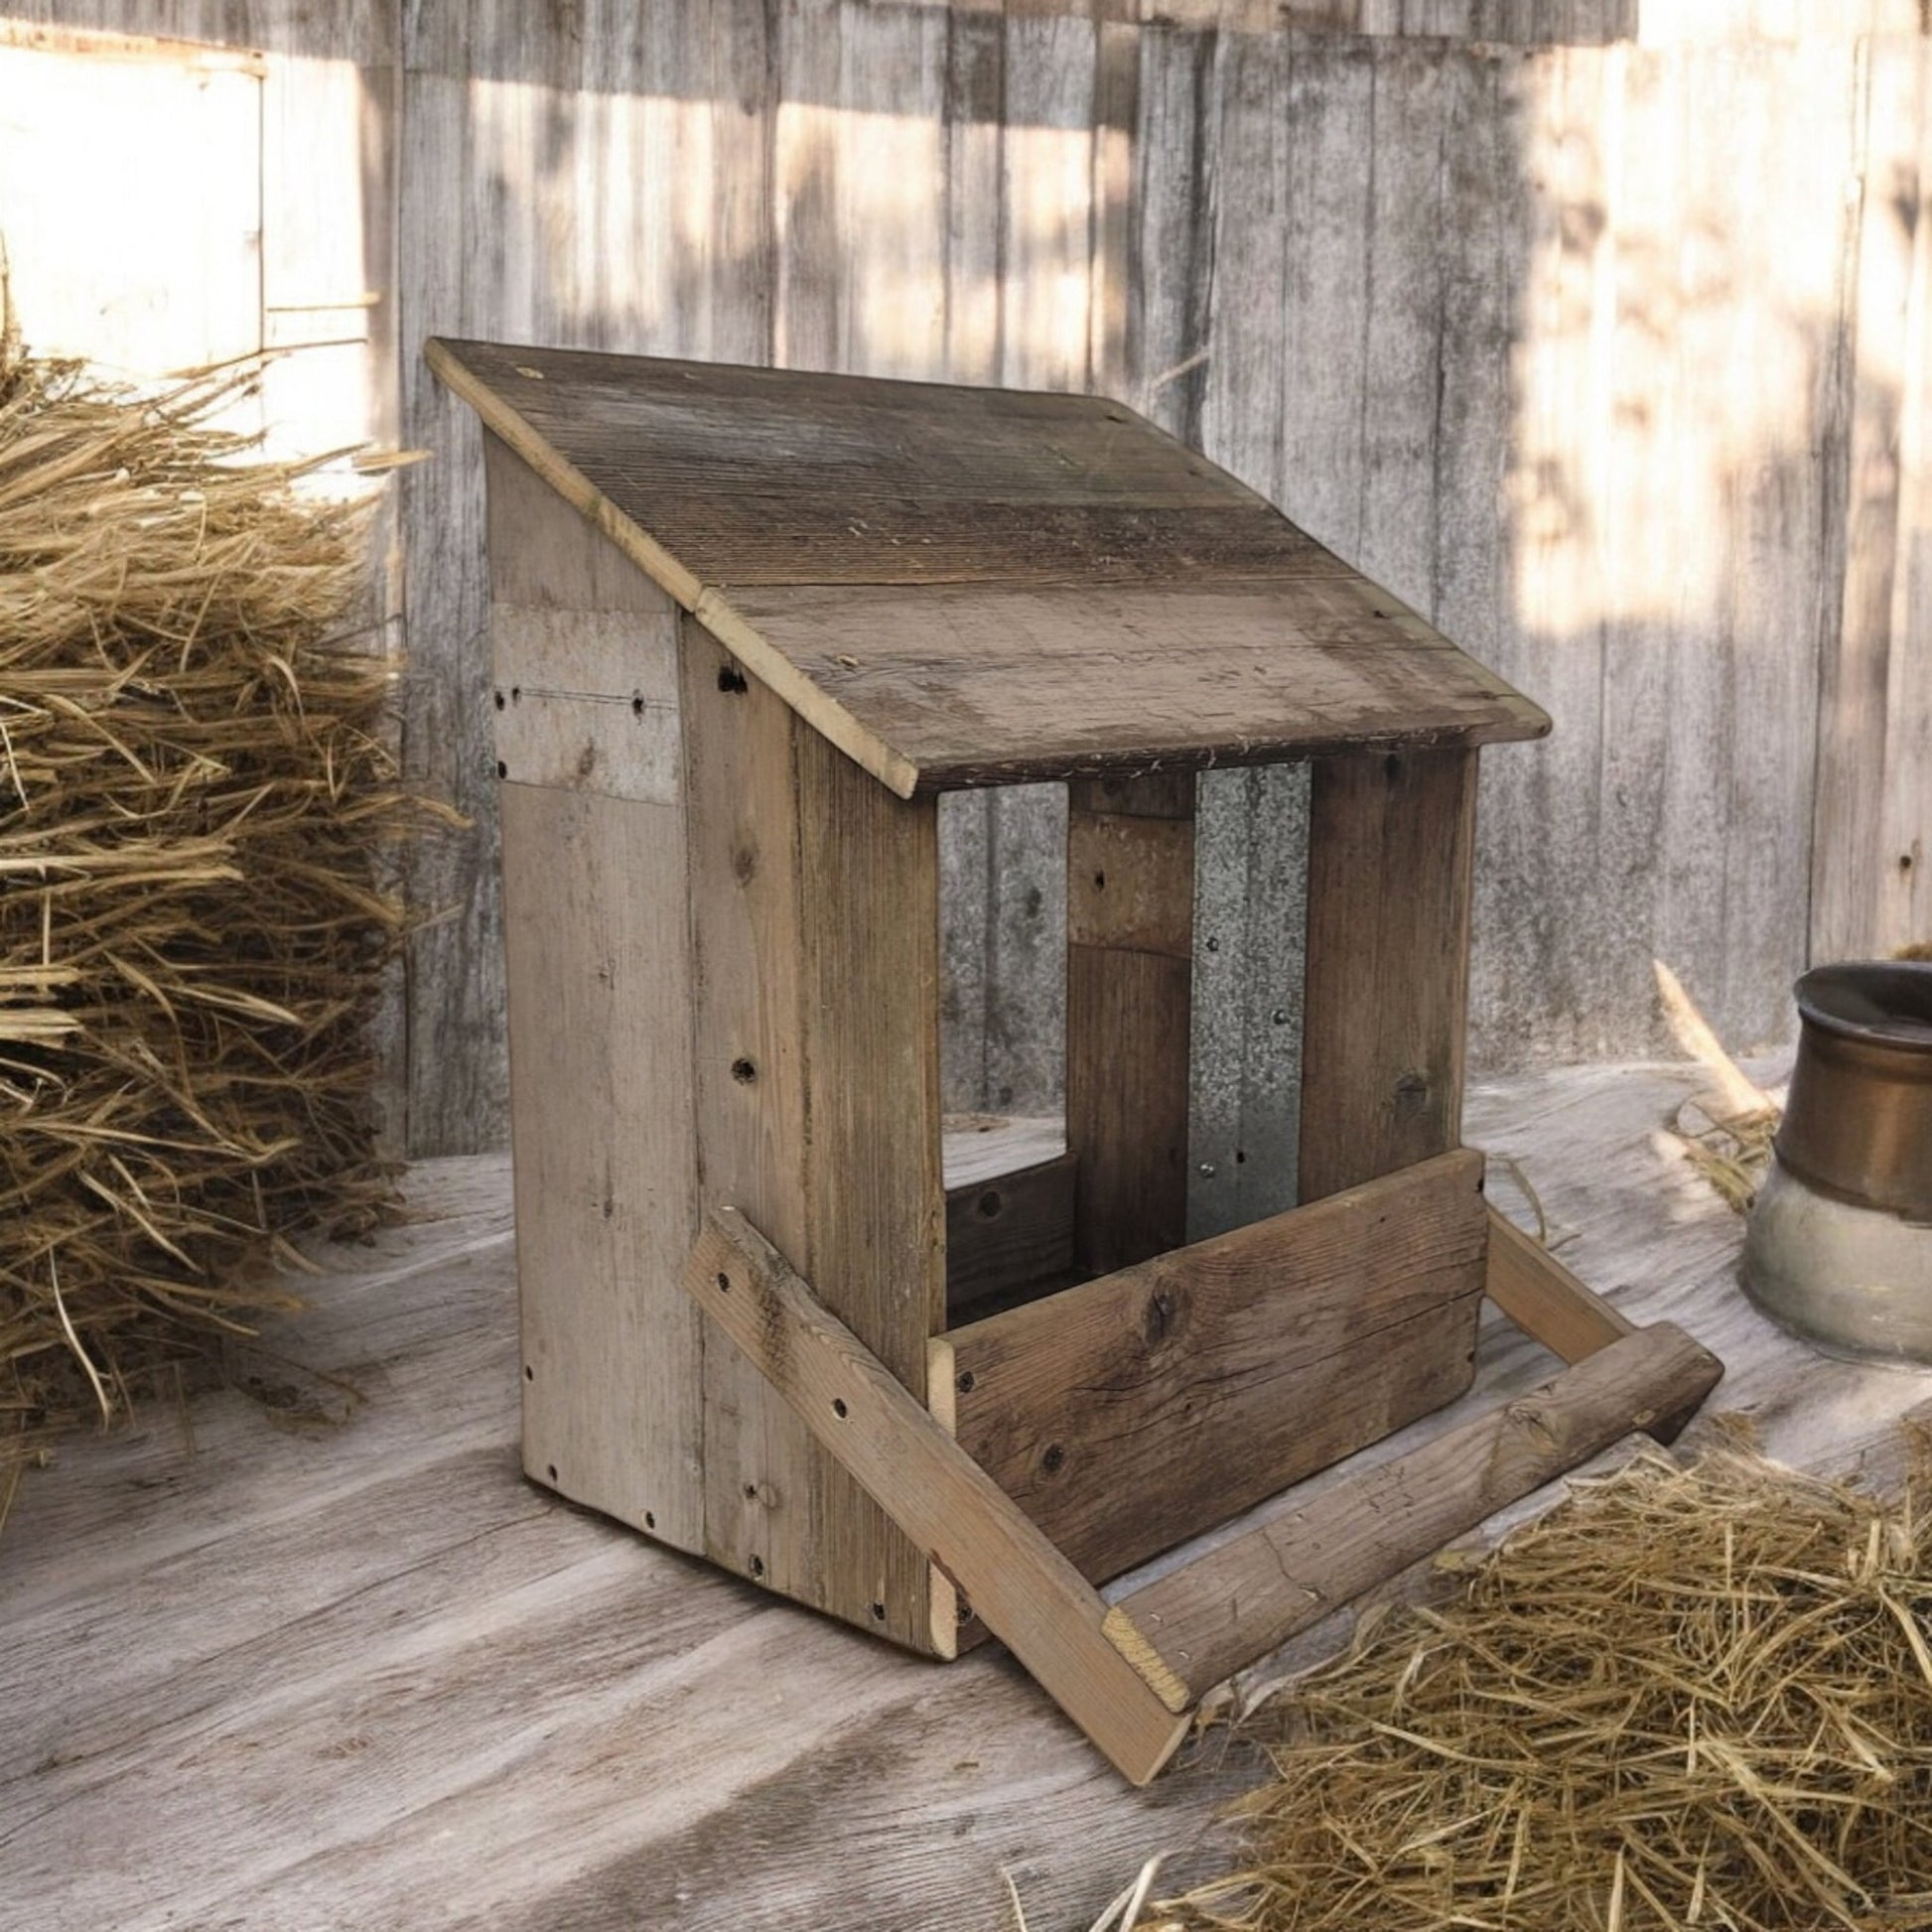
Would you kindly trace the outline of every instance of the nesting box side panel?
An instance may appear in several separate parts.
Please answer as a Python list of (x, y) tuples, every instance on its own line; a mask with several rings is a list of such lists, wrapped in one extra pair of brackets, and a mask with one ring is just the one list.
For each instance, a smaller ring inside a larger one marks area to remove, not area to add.
[[(738, 1207), (915, 1397), (924, 1398), (925, 1341), (944, 1320), (944, 1246), (938, 1071), (938, 863), (935, 801), (898, 799), (823, 739), (687, 618), (683, 645), (683, 725), (688, 791), (696, 1038), (695, 1076), (703, 1200)], [(920, 1552), (807, 1432), (781, 1397), (736, 1349), (714, 1335), (705, 1354), (706, 1552), (724, 1567), (917, 1650), (945, 1649), (932, 1632), (930, 1568)]]
[(1443, 750), (1314, 759), (1311, 801), (1305, 1033), (1300, 1150), (1300, 1199), (1310, 1202), (1442, 1154), (1459, 1143), (1465, 1042), (1476, 789), (1476, 753)]
[(496, 676), (515, 1199), (523, 1362), (523, 1454), (526, 1473), (569, 1497), (687, 1550), (703, 1550), (702, 1320), (680, 1285), (698, 1214), (691, 1062), (685, 827), (678, 768), (675, 607), (582, 517), (498, 447), (488, 466), (492, 650)]

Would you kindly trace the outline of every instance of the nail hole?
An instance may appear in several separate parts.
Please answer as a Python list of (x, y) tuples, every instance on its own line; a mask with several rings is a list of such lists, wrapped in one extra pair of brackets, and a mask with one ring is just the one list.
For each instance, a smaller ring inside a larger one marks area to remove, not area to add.
[(524, 1369), (524, 1376), (527, 1381), (534, 1381), (534, 1366), (526, 1365)]
[(848, 1414), (847, 1406), (843, 1399), (834, 1399), (832, 1406), (835, 1416), (842, 1420), (846, 1418)]
[(1104, 871), (1095, 873), (1093, 877), (1093, 884), (1096, 889), (1104, 890), (1105, 884), (1105, 876)]
[(989, 1219), (997, 1217), (1003, 1209), (1003, 1199), (998, 1189), (988, 1189), (979, 1196), (976, 1204), (978, 1213), (983, 1217)]
[(719, 1272), (716, 1277), (717, 1286), (721, 1292), (729, 1292), (731, 1287), (730, 1276), (724, 1272)]
[(643, 1518), (644, 1525), (647, 1530), (654, 1530), (656, 1526), (654, 1512), (646, 1511)]
[(1914, 867), (1915, 862), (1912, 853), (1900, 854), (1898, 865), (1900, 872), (1910, 872)]
[(956, 1380), (956, 1387), (960, 1393), (971, 1393), (977, 1383), (974, 1373), (969, 1370), (959, 1374)]
[(741, 694), (748, 690), (747, 681), (743, 673), (735, 667), (727, 666), (718, 673), (718, 688), (722, 693)]
[(885, 1621), (887, 1613), (885, 1603), (875, 1600), (871, 1605), (871, 1613), (874, 1619), (881, 1622)]
[(733, 1061), (730, 1071), (733, 1079), (741, 1084), (749, 1084), (756, 1080), (757, 1074), (755, 1063), (748, 1057), (739, 1057)]
[(645, 709), (644, 700), (639, 696), (634, 696), (631, 703), (632, 716), (641, 717)]
[(550, 1481), (554, 1483), (558, 1480), (558, 1469), (556, 1464), (547, 1464), (547, 1476)]
[(757, 1483), (747, 1482), (744, 1487), (745, 1497), (749, 1500), (757, 1500), (759, 1493)]
[(755, 1579), (762, 1578), (764, 1571), (764, 1565), (761, 1557), (755, 1554), (750, 1557), (749, 1566), (751, 1574)]
[(505, 695), (501, 689), (494, 691), (493, 700), (494, 706), (499, 712), (505, 709), (507, 701)]
[(499, 759), (496, 763), (496, 772), (499, 779), (507, 779), (507, 766), (504, 760)]
[(519, 686), (512, 686), (510, 693), (511, 703), (520, 703), (521, 691)]
[(1236, 1165), (1245, 1165), (1246, 1156), (1244, 1151), (1237, 1150), (1235, 1157)]

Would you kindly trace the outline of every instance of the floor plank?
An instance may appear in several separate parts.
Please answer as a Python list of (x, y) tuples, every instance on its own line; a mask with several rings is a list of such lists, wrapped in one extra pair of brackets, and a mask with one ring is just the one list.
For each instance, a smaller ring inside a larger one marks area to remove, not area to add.
[[(10, 1912), (42, 1928), (418, 1928), (900, 1931), (1013, 1926), (1006, 1872), (1036, 1932), (1081, 1932), (1152, 1851), (1174, 1852), (1182, 1874), (1217, 1843), (1216, 1809), (1260, 1773), (1255, 1748), (1211, 1730), (1146, 1793), (1127, 1790), (1007, 1658), (989, 1648), (948, 1667), (910, 1659), (557, 1501), (517, 1474), (514, 1288), (507, 1164), (480, 1156), (412, 1170), (409, 1222), (329, 1260), (300, 1324), (272, 1332), (243, 1365), (347, 1414), (337, 1427), (299, 1427), (234, 1389), (155, 1410), (120, 1438), (76, 1441), (23, 1484), (0, 1554), (0, 1859)], [(1690, 1173), (1664, 1127), (1696, 1082), (1691, 1068), (1633, 1066), (1557, 1071), (1471, 1089), (1468, 1139), (1517, 1163), (1541, 1199), (1564, 1259), (1634, 1320), (1676, 1319), (1727, 1360), (1715, 1410), (1747, 1414), (1769, 1452), (1810, 1467), (1897, 1466), (1895, 1418), (1932, 1395), (1932, 1376), (1825, 1361), (1769, 1326), (1735, 1289), (1739, 1224)], [(1380, 1460), (1547, 1378), (1555, 1358), (1490, 1317), (1475, 1391), (1357, 1458)], [(1248, 1699), (1346, 1639), (1356, 1604), (1243, 1675)], [(1529, 1209), (1501, 1161), (1491, 1161), (1490, 1199), (1520, 1219)], [(972, 1151), (984, 1160), (1008, 1140), (1052, 1139), (1052, 1124), (1015, 1123)], [(1563, 1493), (1558, 1483), (1486, 1525), (1472, 1545)], [(1382, 1594), (1440, 1587), (1441, 1572), (1424, 1563)]]

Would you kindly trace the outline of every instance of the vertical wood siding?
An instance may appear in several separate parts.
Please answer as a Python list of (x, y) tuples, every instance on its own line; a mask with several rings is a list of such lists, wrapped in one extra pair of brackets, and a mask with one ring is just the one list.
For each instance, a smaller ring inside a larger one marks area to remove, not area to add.
[[(263, 50), (262, 258), (283, 295), (260, 325), (289, 341), (295, 303), (357, 341), (368, 425), (435, 456), (396, 480), (410, 771), (471, 814), (475, 830), (413, 856), (415, 894), (445, 914), (414, 949), (404, 1014), (409, 1144), (424, 1154), (497, 1143), (504, 1115), (501, 975), (478, 429), (420, 362), (431, 332), (1118, 393), (1202, 448), (1553, 710), (1554, 739), (1489, 755), (1481, 792), (1471, 1055), (1478, 1068), (1661, 1048), (1649, 960), (1668, 959), (1729, 1042), (1746, 1048), (1789, 1032), (1787, 982), (1810, 956), (1879, 950), (1932, 929), (1932, 510), (1927, 479), (1927, 61), (1916, 2), (1383, 0), (1007, 1), (759, 0), (638, 9), (611, 0), (285, 9), (254, 0), (15, 0), (14, 18)], [(1051, 788), (961, 797), (944, 810), (949, 1103), (1020, 1112), (1057, 1103), (1064, 972), (1063, 797)], [(1228, 935), (1237, 957), (1197, 963), (1197, 1043), (1217, 1073), (1195, 1103), (1197, 1145), (1265, 1151), (1246, 1192), (1293, 1169), (1292, 1109), (1254, 1073), (1275, 1031), (1299, 1026), (1299, 876), (1307, 797), (1299, 782), (1215, 773), (1201, 785), (1198, 930)], [(362, 139), (352, 159), (316, 129), (359, 91)], [(332, 308), (358, 259), (375, 304)], [(1198, 1216), (1238, 1211), (1197, 1184)]]

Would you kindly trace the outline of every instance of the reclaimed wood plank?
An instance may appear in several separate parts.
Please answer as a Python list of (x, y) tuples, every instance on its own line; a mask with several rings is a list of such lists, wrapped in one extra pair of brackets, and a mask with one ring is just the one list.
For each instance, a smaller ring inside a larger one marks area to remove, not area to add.
[[(801, 914), (795, 857), (798, 835), (790, 717), (687, 618), (681, 641), (681, 697), (687, 793), (697, 1156), (704, 1203), (736, 1203), (790, 1254), (809, 1255), (802, 1182), (806, 1122), (803, 996), (796, 961)], [(769, 1391), (738, 1350), (722, 1345), (706, 1348), (704, 1363), (705, 1550), (713, 1562), (785, 1594), (809, 1595), (822, 1527), (818, 1520), (819, 1454), (802, 1425)]]
[(1317, 759), (1313, 766), (1310, 840), (1307, 990), (1300, 1145), (1300, 1197), (1306, 1202), (1444, 1152), (1459, 1142), (1475, 801), (1475, 754), (1464, 751)]
[(1554, 1255), (1492, 1206), (1488, 1218), (1488, 1239), (1484, 1292), (1520, 1329), (1572, 1365), (1634, 1331), (1633, 1324), (1588, 1288)]
[(919, 1401), (831, 1313), (755, 1226), (730, 1209), (716, 1209), (694, 1248), (684, 1282), (694, 1299), (782, 1394), (811, 1429), (971, 1600), (975, 1610), (1130, 1783), (1150, 1780), (1178, 1743), (1188, 1724), (1156, 1657), (1135, 1658), (1132, 1619), (1114, 1618), (1082, 1578), (928, 1414)]
[[(685, 811), (678, 776), (677, 612), (670, 599), (493, 438), (486, 449), (492, 647), (497, 677), (502, 890), (520, 1291), (525, 1470), (533, 1479), (685, 1550), (703, 1550), (702, 1332), (677, 1282), (698, 1215), (691, 1038)], [(542, 717), (591, 713), (581, 734), (543, 733)]]
[[(819, 1270), (827, 1299), (913, 1392), (923, 1394), (926, 1336), (944, 1322), (944, 1242), (937, 1057), (937, 855), (932, 800), (901, 803), (817, 737), (687, 619), (682, 686), (689, 775), (699, 1159), (704, 1201), (766, 1216), (774, 1240)], [(928, 1572), (923, 1558), (802, 1427), (754, 1369), (725, 1350), (706, 1350), (706, 1554), (752, 1580), (920, 1649), (931, 1647)]]
[(966, 1449), (1089, 1579), (1103, 1583), (1456, 1397), (1470, 1382), (1484, 1244), (1479, 1156), (1458, 1151), (1406, 1172), (958, 1327), (931, 1342), (933, 1404)]
[(681, 806), (508, 783), (501, 799), (524, 1400), (524, 1469), (568, 1496), (690, 1551), (703, 1548), (703, 1336), (676, 1283), (697, 1219), (686, 922), (685, 820)]
[(1178, 1246), (1185, 1240), (1193, 886), (1193, 776), (1186, 772), (1113, 781), (1085, 781), (1070, 787), (1068, 844), (1067, 1137), (1079, 1164), (1074, 1232), (1076, 1258), (1083, 1269), (1104, 1273)]
[(1718, 1358), (1673, 1324), (1659, 1323), (1620, 1338), (1533, 1392), (1367, 1473), (1317, 1506), (1289, 1514), (1123, 1598), (1123, 1603), (1197, 1697), (1350, 1597), (1483, 1521), (1506, 1503), (1608, 1448), (1630, 1431), (1695, 1409), (1724, 1373)]
[(1048, 1162), (948, 1187), (946, 1202), (946, 1301), (952, 1319), (971, 1304), (1069, 1276), (1073, 1266), (1078, 1157), (1064, 1152)]
[[(1467, 742), (1540, 735), (1548, 720), (1220, 472), (1106, 401), (442, 343), (429, 348), (436, 371), (539, 472), (817, 729), (893, 789), (1064, 775), (1069, 768), (1143, 768), (1166, 748), (1200, 764), (1342, 742)], [(1012, 595), (1017, 586), (1057, 583), (1037, 606)], [(1093, 593), (1116, 585), (1124, 594), (1109, 612), (1093, 611)], [(1152, 606), (1135, 609), (1134, 586), (1156, 592)]]

